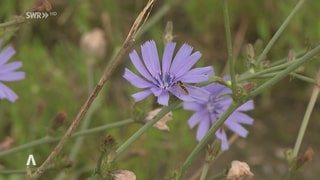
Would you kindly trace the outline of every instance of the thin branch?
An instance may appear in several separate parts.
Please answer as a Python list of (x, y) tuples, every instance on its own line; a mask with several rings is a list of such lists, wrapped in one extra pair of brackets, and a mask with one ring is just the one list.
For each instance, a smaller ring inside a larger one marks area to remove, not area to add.
[(38, 169), (31, 175), (30, 179), (35, 179), (39, 178), (50, 164), (54, 158), (58, 155), (63, 147), (70, 138), (72, 134), (77, 128), (80, 122), (83, 118), (91, 105), (104, 85), (109, 79), (111, 75), (130, 46), (134, 41), (137, 32), (142, 22), (146, 20), (145, 16), (148, 12), (148, 10), (152, 7), (156, 0), (149, 0), (147, 4), (137, 17), (130, 30), (125, 41), (117, 54), (111, 62), (104, 74), (101, 78), (99, 82), (96, 86), (93, 91), (79, 111), (74, 120), (63, 137), (55, 148), (48, 157)]

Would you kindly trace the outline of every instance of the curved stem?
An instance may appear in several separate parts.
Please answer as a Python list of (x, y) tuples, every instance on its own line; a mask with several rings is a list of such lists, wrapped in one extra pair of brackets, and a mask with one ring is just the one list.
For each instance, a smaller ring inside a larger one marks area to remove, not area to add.
[(108, 160), (110, 162), (114, 161), (117, 157), (121, 154), (134, 142), (144, 133), (149, 129), (159, 120), (170, 111), (181, 105), (181, 102), (179, 101), (175, 101), (170, 105), (163, 108), (162, 109), (152, 120), (148, 122), (141, 128), (137, 131), (128, 139), (115, 151), (115, 153), (110, 154)]
[(223, 11), (225, 27), (226, 37), (228, 54), (228, 58), (229, 70), (231, 80), (231, 84), (233, 92), (237, 90), (236, 89), (237, 83), (236, 85), (235, 70), (234, 66), (235, 64), (233, 54), (232, 44), (231, 31), (229, 18), (228, 5), (228, 0), (223, 0)]
[(287, 27), (289, 23), (292, 19), (293, 17), (302, 6), (305, 1), (306, 0), (300, 0), (295, 7), (291, 12), (289, 15), (281, 25), (277, 31), (271, 39), (258, 58), (256, 64), (257, 65), (265, 58), (267, 53), (269, 52), (271, 48), (275, 43), (283, 32), (286, 27)]
[[(47, 136), (42, 138), (41, 139), (35, 140), (27, 144), (26, 144), (3, 151), (0, 152), (0, 157), (11, 154), (21, 151), (37, 146), (44, 144), (46, 144), (59, 141), (62, 138), (60, 137), (51, 137)], [(94, 128), (89, 129), (75, 133), (71, 136), (71, 138), (75, 138), (87, 135), (96, 133), (107, 129), (119, 127), (127, 125), (135, 122), (135, 121), (131, 119), (127, 119), (127, 120), (120, 121), (115, 123), (105, 125)]]
[(315, 84), (314, 87), (313, 91), (304, 116), (300, 128), (293, 151), (293, 156), (296, 157), (297, 157), (302, 141), (303, 138), (308, 124), (309, 120), (315, 104), (318, 96), (319, 94), (320, 88), (319, 86), (320, 84)]
[(271, 87), (273, 85), (280, 80), (292, 72), (299, 67), (305, 63), (313, 57), (320, 52), (320, 45), (318, 45), (318, 46), (311, 50), (306, 54), (300, 58), (294, 61), (294, 63), (293, 63), (284, 70), (280, 72), (275, 76), (260, 86), (256, 89), (252, 91), (248, 97), (248, 99), (251, 99), (259, 94), (267, 88)]
[(229, 107), (221, 116), (216, 122), (208, 131), (204, 137), (193, 150), (184, 162), (181, 169), (181, 175), (184, 173), (187, 168), (188, 167), (189, 167), (194, 158), (198, 155), (201, 149), (206, 145), (208, 141), (215, 133), (221, 126), (232, 112), (241, 105), (239, 104), (232, 103)]
[(4, 28), (10, 26), (17, 25), (25, 22), (26, 20), (27, 19), (22, 16), (18, 16), (14, 18), (14, 19), (4, 23), (0, 23), (0, 28)]
[(105, 83), (109, 80), (111, 75), (131, 45), (134, 41), (137, 32), (142, 22), (142, 21), (146, 20), (145, 16), (147, 12), (152, 6), (156, 0), (149, 0), (149, 1), (142, 11), (140, 13), (133, 24), (124, 42), (123, 43), (121, 48), (113, 60), (112, 60), (107, 69), (100, 79), (99, 83), (96, 86), (91, 94), (83, 105), (70, 126), (65, 134), (58, 144), (47, 158), (36, 171), (32, 174), (31, 179), (36, 179), (40, 177), (44, 172), (54, 158), (58, 155), (73, 133), (77, 128), (80, 122), (83, 118), (87, 112), (92, 103), (100, 92)]

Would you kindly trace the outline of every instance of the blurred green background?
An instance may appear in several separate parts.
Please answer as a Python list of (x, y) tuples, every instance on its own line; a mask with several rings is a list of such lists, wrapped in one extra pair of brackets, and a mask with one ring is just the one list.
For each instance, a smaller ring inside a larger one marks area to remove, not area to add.
[[(97, 83), (107, 64), (125, 38), (133, 22), (146, 3), (145, 0), (128, 1), (124, 0), (68, 0), (51, 0), (52, 10), (56, 15), (51, 15), (46, 19), (30, 20), (18, 26), (0, 28), (0, 37), (13, 45), (17, 52), (11, 60), (20, 60), (24, 64), (22, 69), (26, 74), (26, 80), (6, 84), (21, 97), (13, 104), (5, 100), (0, 101), (0, 142), (8, 136), (15, 138), (14, 147), (19, 146), (48, 135), (52, 123), (58, 112), (67, 113), (67, 121), (52, 136), (59, 136), (63, 134), (88, 96), (88, 78)], [(247, 139), (240, 139), (220, 158), (216, 161), (210, 170), (210, 175), (221, 171), (233, 160), (246, 161), (251, 167), (256, 179), (279, 179), (285, 176), (287, 166), (283, 154), (286, 149), (293, 147), (297, 134), (313, 85), (293, 78), (286, 78), (274, 87), (255, 99), (256, 109), (249, 113), (255, 120), (254, 126), (248, 127), (250, 133)], [(133, 48), (138, 49), (145, 40), (154, 39), (161, 45), (166, 21), (173, 21), (175, 40), (180, 44), (188, 42), (203, 54), (202, 59), (197, 65), (213, 65), (217, 75), (222, 75), (227, 56), (221, 1), (205, 0), (157, 1), (149, 17), (154, 23), (147, 27), (142, 35), (136, 40)], [(196, 144), (195, 130), (190, 130), (186, 122), (192, 113), (178, 110), (173, 113), (173, 120), (168, 123), (170, 128), (169, 132), (152, 129), (142, 136), (121, 158), (117, 165), (118, 169), (127, 169), (136, 173), (138, 179), (162, 179), (169, 176), (170, 171), (178, 168)], [(255, 43), (259, 38), (264, 46), (267, 43), (297, 2), (296, 0), (278, 0), (244, 1), (230, 0), (230, 15), (235, 54), (237, 58), (237, 74), (246, 71), (244, 48), (246, 43)], [(138, 91), (122, 78), (124, 67), (132, 67), (127, 55), (102, 91), (99, 97), (91, 117), (90, 128), (116, 122), (132, 117), (134, 101), (129, 95)], [(320, 42), (320, 24), (319, 18), (320, 1), (308, 1), (295, 17), (267, 57), (271, 62), (287, 57), (289, 50), (299, 51)], [(100, 153), (100, 145), (106, 135), (113, 135), (119, 145), (141, 127), (141, 124), (131, 124), (124, 127), (116, 128), (85, 136), (79, 153), (69, 168), (55, 167), (40, 179), (54, 179), (61, 172), (65, 173), (64, 179), (85, 179), (92, 174)], [(309, 146), (315, 150), (314, 160), (308, 163), (293, 179), (315, 179), (320, 168), (319, 151), (319, 112), (314, 111), (302, 148), (303, 151)], [(0, 158), (0, 170), (24, 170), (28, 154), (34, 154), (38, 165), (44, 161), (57, 143), (47, 143)], [(81, 37), (95, 28), (99, 28), (103, 31), (106, 43), (105, 54), (91, 63), (91, 71), (88, 72), (88, 56), (80, 46)], [(37, 6), (37, 1), (1, 0), (0, 5), (0, 23), (6, 22)], [(199, 156), (183, 179), (192, 179), (203, 163), (203, 156)], [(303, 74), (314, 78), (319, 66), (319, 61), (313, 61), (304, 67)], [(56, 162), (65, 162), (75, 142), (73, 138), (63, 150)], [(151, 98), (135, 105), (146, 111), (150, 110)], [(24, 175), (0, 175), (0, 179), (21, 179)], [(315, 109), (320, 109), (318, 104)]]

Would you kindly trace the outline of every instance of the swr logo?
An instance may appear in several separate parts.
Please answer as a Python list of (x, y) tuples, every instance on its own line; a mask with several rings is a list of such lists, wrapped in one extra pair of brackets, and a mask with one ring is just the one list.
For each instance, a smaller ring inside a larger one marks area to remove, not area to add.
[(26, 18), (29, 19), (46, 19), (49, 15), (49, 13), (45, 12), (26, 12)]

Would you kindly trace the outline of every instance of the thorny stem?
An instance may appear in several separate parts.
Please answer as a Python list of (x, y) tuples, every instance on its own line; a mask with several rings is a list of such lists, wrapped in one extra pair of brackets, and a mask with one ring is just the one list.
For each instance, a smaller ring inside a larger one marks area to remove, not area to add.
[(233, 55), (232, 45), (231, 32), (230, 24), (229, 19), (228, 4), (228, 0), (223, 0), (223, 11), (225, 27), (226, 35), (226, 39), (227, 45), (228, 55), (229, 71), (231, 80), (231, 84), (233, 92), (235, 92), (237, 87), (235, 75), (235, 67), (234, 69), (235, 61)]
[(286, 27), (287, 27), (289, 23), (292, 19), (293, 17), (302, 6), (305, 1), (306, 0), (300, 0), (295, 7), (291, 12), (289, 15), (281, 25), (277, 31), (267, 45), (264, 49), (262, 53), (259, 56), (256, 62), (256, 66), (257, 65), (265, 58), (267, 54), (270, 50), (271, 48), (281, 35)]
[(51, 162), (60, 152), (63, 147), (70, 138), (72, 134), (76, 129), (96, 97), (113, 72), (126, 52), (134, 41), (137, 32), (140, 26), (142, 21), (146, 19), (145, 15), (155, 2), (155, 0), (149, 0), (147, 4), (144, 8), (140, 13), (133, 24), (127, 36), (127, 37), (119, 51), (108, 67), (93, 91), (79, 111), (69, 128), (63, 137), (55, 148), (48, 157), (38, 169), (32, 174), (31, 179), (36, 179), (40, 177), (44, 172)]

